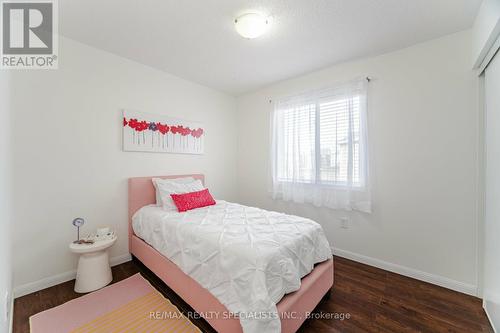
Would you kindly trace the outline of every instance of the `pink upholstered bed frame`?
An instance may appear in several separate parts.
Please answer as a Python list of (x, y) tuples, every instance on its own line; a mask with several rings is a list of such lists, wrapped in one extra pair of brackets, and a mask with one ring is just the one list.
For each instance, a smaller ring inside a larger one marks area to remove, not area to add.
[[(221, 315), (229, 310), (208, 291), (187, 275), (176, 265), (134, 234), (132, 227), (132, 216), (140, 208), (146, 205), (156, 203), (155, 192), (151, 179), (154, 177), (129, 178), (129, 251), (162, 280), (198, 313), (220, 313), (219, 318), (210, 317), (205, 320), (217, 331), (223, 333), (241, 333), (242, 329), (238, 319), (223, 319)], [(285, 295), (277, 305), (280, 315), (284, 313), (294, 314), (281, 316), (282, 332), (287, 333), (296, 332), (300, 326), (305, 320), (304, 313), (312, 311), (333, 285), (333, 260), (329, 260), (315, 266), (314, 270), (308, 275), (302, 279), (301, 287), (298, 291)], [(191, 176), (204, 182), (204, 176), (200, 174), (192, 175), (168, 176), (156, 177), (166, 179)]]

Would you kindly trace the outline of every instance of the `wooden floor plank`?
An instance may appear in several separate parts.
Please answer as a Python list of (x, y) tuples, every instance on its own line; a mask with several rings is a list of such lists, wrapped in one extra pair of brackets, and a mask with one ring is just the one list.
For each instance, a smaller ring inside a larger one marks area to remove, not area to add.
[[(306, 321), (299, 330), (300, 333), (401, 332), (493, 332), (481, 305), (480, 299), (410, 278), (335, 256), (335, 283), (329, 299), (321, 300), (314, 313), (336, 313), (349, 314), (349, 319), (311, 319)], [(14, 333), (29, 332), (28, 318), (34, 314), (81, 296), (73, 291), (74, 281), (73, 280), (16, 299), (14, 303)], [(154, 276), (138, 263), (128, 262), (123, 264), (113, 267), (113, 284), (140, 271), (159, 290), (183, 311), (189, 311), (189, 307)], [(205, 321), (201, 320), (193, 322), (206, 332), (213, 332)]]

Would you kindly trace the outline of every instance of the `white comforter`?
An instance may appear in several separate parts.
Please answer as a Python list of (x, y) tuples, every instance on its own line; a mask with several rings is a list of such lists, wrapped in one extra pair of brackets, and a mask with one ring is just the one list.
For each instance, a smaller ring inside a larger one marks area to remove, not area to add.
[(135, 234), (144, 240), (177, 265), (187, 274), (209, 291), (232, 312), (240, 314), (240, 322), (245, 333), (274, 333), (282, 331), (277, 311), (276, 304), (284, 295), (300, 289), (301, 279), (312, 270), (315, 263), (324, 261), (332, 257), (329, 244), (320, 225), (309, 219), (260, 209), (218, 200), (216, 205), (180, 213), (173, 211), (166, 211), (156, 206), (147, 206), (140, 209), (133, 217), (133, 227)]

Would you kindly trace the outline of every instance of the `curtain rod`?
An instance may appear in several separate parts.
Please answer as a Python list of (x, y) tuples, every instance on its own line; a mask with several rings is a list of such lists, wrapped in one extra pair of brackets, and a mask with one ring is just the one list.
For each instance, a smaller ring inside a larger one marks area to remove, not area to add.
[[(366, 75), (365, 79), (368, 83), (371, 82), (372, 78), (373, 77), (367, 76)], [(272, 103), (272, 99), (269, 99), (269, 103)]]

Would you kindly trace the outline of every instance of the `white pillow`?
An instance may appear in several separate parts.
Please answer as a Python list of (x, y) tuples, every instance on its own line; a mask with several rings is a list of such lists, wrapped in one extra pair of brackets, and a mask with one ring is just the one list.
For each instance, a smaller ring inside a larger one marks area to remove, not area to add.
[(199, 180), (192, 180), (194, 181), (183, 183), (185, 182), (157, 182), (157, 187), (159, 192), (161, 205), (166, 210), (176, 210), (177, 208), (174, 203), (171, 197), (171, 194), (182, 194), (191, 192), (200, 191), (204, 189), (202, 182)]
[(160, 183), (182, 183), (182, 184), (194, 182), (196, 180), (192, 177), (185, 177), (181, 178), (168, 179), (156, 178), (152, 178), (152, 182), (155, 188), (156, 200), (156, 201), (157, 206), (161, 206), (164, 204), (162, 204), (160, 192), (157, 184)]

